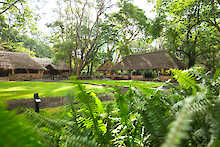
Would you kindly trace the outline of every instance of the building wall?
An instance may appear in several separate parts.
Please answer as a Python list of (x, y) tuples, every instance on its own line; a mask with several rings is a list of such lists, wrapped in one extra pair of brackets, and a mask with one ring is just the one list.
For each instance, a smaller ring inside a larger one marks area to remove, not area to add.
[(39, 71), (38, 73), (26, 73), (12, 74), (10, 73), (8, 77), (10, 81), (11, 80), (28, 80), (37, 79), (41, 79), (43, 76), (43, 71)]
[(0, 77), (0, 81), (8, 81), (9, 79), (9, 77)]

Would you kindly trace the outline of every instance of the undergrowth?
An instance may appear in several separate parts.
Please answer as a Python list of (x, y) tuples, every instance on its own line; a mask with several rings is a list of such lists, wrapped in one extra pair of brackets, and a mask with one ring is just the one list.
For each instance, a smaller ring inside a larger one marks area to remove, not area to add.
[(94, 92), (89, 91), (82, 85), (78, 83), (78, 90), (70, 95), (70, 101), (66, 111), (68, 118), (63, 120), (48, 119), (43, 115), (37, 114), (29, 109), (25, 113), (26, 117), (36, 126), (38, 134), (43, 137), (48, 146), (124, 146), (151, 146), (156, 147), (160, 146), (164, 147), (183, 146), (209, 146), (211, 147), (220, 146), (220, 116), (219, 76), (217, 71), (215, 75), (207, 74), (201, 67), (188, 70), (169, 70), (173, 75), (173, 80), (177, 80), (178, 85), (168, 82), (164, 84), (170, 88), (169, 90), (162, 90), (158, 89), (153, 91), (147, 96), (132, 86), (124, 95), (121, 89), (115, 88), (114, 100), (104, 106)]

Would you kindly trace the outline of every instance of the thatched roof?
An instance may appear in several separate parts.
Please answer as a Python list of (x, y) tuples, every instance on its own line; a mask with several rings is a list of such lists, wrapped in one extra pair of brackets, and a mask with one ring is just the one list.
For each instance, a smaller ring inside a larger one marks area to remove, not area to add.
[(56, 66), (56, 70), (66, 70), (64, 71), (70, 70), (70, 68), (68, 64), (67, 64), (63, 61), (58, 61), (57, 65)]
[(56, 65), (55, 66), (52, 62), (52, 59), (46, 58), (35, 58), (37, 57), (33, 58), (34, 60), (44, 67), (47, 67), (49, 65), (55, 69), (56, 70), (67, 70), (65, 71), (69, 70), (70, 70), (70, 69), (69, 65), (64, 62), (65, 61), (58, 61)]
[(33, 57), (35, 58), (31, 58), (42, 66), (46, 68), (49, 64), (52, 68), (56, 69), (55, 65), (52, 64), (52, 59), (48, 58), (41, 58)]
[(155, 51), (157, 52), (152, 52), (148, 53), (131, 55), (127, 56), (120, 62), (112, 67), (112, 70), (136, 70), (153, 69), (159, 69), (180, 68), (184, 68), (184, 66), (178, 59), (171, 55), (166, 51)]
[(100, 65), (96, 71), (111, 71), (111, 69), (113, 65), (111, 61), (110, 60), (106, 60), (102, 65)]
[(16, 52), (12, 52), (0, 51), (0, 68), (7, 69), (31, 69), (38, 70), (42, 70), (46, 69), (44, 68), (39, 64), (32, 59), (28, 54), (24, 53)]

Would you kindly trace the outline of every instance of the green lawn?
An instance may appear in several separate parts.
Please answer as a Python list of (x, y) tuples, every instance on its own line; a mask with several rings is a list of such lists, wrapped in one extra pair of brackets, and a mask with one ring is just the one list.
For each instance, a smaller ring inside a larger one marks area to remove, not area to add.
[(142, 81), (126, 80), (80, 80), (80, 82), (85, 83), (99, 84), (112, 85), (122, 86), (129, 87), (131, 85), (133, 87), (141, 88), (142, 87), (149, 88), (153, 88), (161, 86), (164, 83), (160, 82), (156, 82), (146, 81)]
[[(74, 90), (75, 85), (71, 83), (67, 83), (45, 82), (39, 82), (21, 81), (9, 81), (5, 82), (0, 82), (0, 98), (6, 100), (16, 99), (33, 98), (34, 93), (39, 93), (39, 96), (42, 97), (52, 97), (65, 96), (70, 92)], [(85, 85), (88, 90), (91, 90), (95, 92), (96, 93), (101, 93), (110, 92), (114, 89), (107, 87), (98, 86), (90, 85)]]
[[(45, 97), (54, 97), (65, 96), (72, 91), (74, 91), (75, 84), (71, 83), (59, 82), (41, 82), (21, 81), (4, 81), (0, 82), (0, 98), (6, 100), (16, 99), (33, 98), (34, 93), (39, 93), (40, 98)], [(158, 87), (162, 85), (163, 84), (159, 82), (139, 81), (135, 81), (129, 80), (131, 81), (125, 80), (82, 80), (79, 82), (84, 83), (100, 84), (111, 85), (124, 86), (128, 87), (131, 85), (132, 87), (136, 87), (142, 91), (143, 93), (147, 95), (152, 92), (151, 88)], [(107, 94), (113, 91), (113, 88), (94, 85), (91, 85), (85, 84), (86, 88), (91, 91), (95, 92), (96, 94), (103, 93)]]
[[(143, 93), (147, 96), (148, 96), (152, 93), (154, 89), (153, 88), (159, 87), (164, 83), (162, 82), (143, 81), (129, 80), (78, 80), (82, 83), (85, 83), (98, 84), (111, 85), (127, 87), (135, 87), (137, 88)], [(69, 82), (71, 82), (70, 80)]]

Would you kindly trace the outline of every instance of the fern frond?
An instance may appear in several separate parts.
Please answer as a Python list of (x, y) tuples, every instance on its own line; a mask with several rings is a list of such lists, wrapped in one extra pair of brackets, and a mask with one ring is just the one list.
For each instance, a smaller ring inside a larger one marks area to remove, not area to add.
[(30, 110), (26, 109), (25, 113), (24, 114), (28, 120), (34, 124), (39, 126), (40, 127), (45, 127), (49, 128), (53, 130), (57, 130), (62, 128), (66, 126), (72, 127), (72, 125), (67, 122), (69, 121), (61, 120), (56, 120), (48, 118), (45, 117), (41, 115)]
[(168, 147), (172, 146), (173, 147), (178, 145), (179, 143), (180, 145), (181, 140), (187, 138), (188, 134), (186, 133), (191, 129), (190, 126), (191, 121), (192, 123), (192, 118), (193, 114), (198, 113), (202, 113), (207, 112), (210, 103), (209, 101), (205, 99), (206, 94), (205, 92), (201, 93), (203, 92), (199, 93), (198, 92), (196, 96), (191, 96), (183, 100), (183, 106), (181, 110), (177, 113), (177, 117), (175, 121), (172, 124), (166, 140), (162, 147)]
[(0, 136), (0, 145), (3, 147), (7, 147), (18, 146), (27, 147), (31, 146), (36, 147), (44, 146), (41, 141), (43, 140), (38, 136), (35, 133), (30, 127), (31, 126), (26, 125), (25, 121), (18, 116), (16, 116), (16, 112), (13, 112), (7, 111), (2, 105), (0, 101), (0, 129), (1, 127)]
[(120, 119), (121, 117), (121, 122), (124, 123), (126, 123), (128, 118), (129, 108), (129, 97), (126, 96), (126, 94), (122, 94), (121, 90), (123, 89), (115, 88), (116, 90), (115, 96), (117, 105), (118, 106), (119, 114)]
[(211, 137), (210, 141), (208, 145), (210, 147), (216, 146), (220, 146), (220, 96), (219, 96), (217, 101), (216, 102), (213, 106), (211, 112), (213, 121), (212, 122), (210, 131), (211, 133)]
[(104, 110), (101, 102), (97, 96), (96, 98), (96, 94), (92, 92), (87, 92), (84, 85), (78, 84), (78, 93), (75, 97), (78, 102), (78, 105), (80, 105), (80, 115), (82, 116), (81, 123), (89, 129), (92, 129), (93, 133), (93, 134), (100, 143), (104, 140), (103, 137), (107, 130), (106, 126), (105, 126), (104, 122), (101, 117), (104, 112)]
[(180, 85), (181, 86), (186, 89), (188, 89), (193, 87), (195, 87), (193, 88), (198, 87), (195, 79), (193, 75), (190, 73), (189, 72), (175, 69), (171, 69), (171, 71), (174, 75), (173, 77), (177, 80)]
[(86, 137), (74, 136), (70, 136), (72, 137), (67, 137), (65, 144), (66, 147), (97, 147), (97, 145), (94, 140), (92, 140)]
[(188, 113), (187, 110), (189, 105), (193, 103), (194, 98), (192, 97), (185, 99), (185, 104), (182, 110), (178, 115), (176, 120), (171, 124), (171, 128), (167, 136), (167, 138), (162, 147), (174, 147), (181, 143), (181, 139), (188, 137), (186, 131), (190, 130), (190, 122), (192, 114), (193, 113)]
[[(194, 113), (198, 113), (203, 114), (207, 112), (211, 104), (211, 102), (207, 99), (203, 97), (205, 97), (204, 93), (200, 93), (203, 95), (199, 96), (204, 98), (202, 99), (198, 99), (198, 98), (194, 100), (194, 103), (190, 104), (187, 109), (188, 112)], [(174, 103), (172, 110), (173, 108), (174, 112), (178, 112), (180, 108), (181, 110), (182, 106), (183, 108), (185, 104), (185, 100), (181, 100), (183, 101), (180, 101), (175, 104)]]

